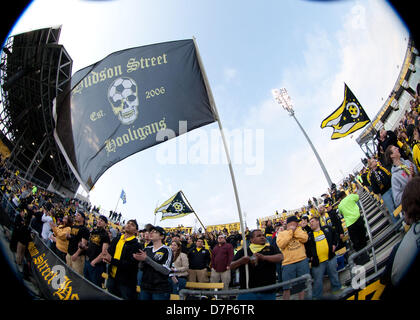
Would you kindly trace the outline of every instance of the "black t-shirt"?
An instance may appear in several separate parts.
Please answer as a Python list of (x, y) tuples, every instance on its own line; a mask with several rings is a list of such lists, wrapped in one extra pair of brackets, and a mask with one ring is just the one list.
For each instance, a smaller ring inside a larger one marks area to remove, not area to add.
[(33, 229), (38, 232), (39, 236), (40, 234), (41, 236), (43, 223), (42, 220), (42, 215), (43, 215), (42, 211), (35, 211), (34, 215), (34, 219), (32, 221), (31, 225)]
[(88, 249), (86, 251), (86, 255), (89, 259), (91, 261), (93, 260), (101, 253), (102, 249), (104, 243), (110, 243), (110, 239), (108, 233), (102, 228), (95, 228), (90, 234), (88, 245)]
[[(71, 256), (72, 255), (78, 250), (78, 245), (82, 238), (89, 240), (89, 230), (83, 225), (73, 225), (71, 228), (69, 243), (68, 248), (68, 252)], [(81, 254), (82, 256), (86, 253), (82, 252)]]
[[(151, 292), (162, 293), (171, 292), (171, 289), (168, 275), (165, 275), (160, 272), (156, 271), (155, 269), (145, 262), (143, 265), (143, 271), (142, 282), (141, 286), (142, 290), (153, 291)], [(173, 261), (173, 256), (171, 248), (163, 244), (158, 250), (154, 251), (153, 244), (144, 249), (148, 257), (152, 259), (155, 262), (164, 266), (170, 270)]]
[[(253, 288), (265, 286), (275, 284), (277, 280), (276, 273), (276, 264), (269, 262), (260, 260), (256, 266), (255, 266), (250, 263), (248, 264), (249, 276), (249, 288)], [(277, 246), (267, 246), (259, 252), (263, 255), (272, 255), (279, 254), (280, 252)], [(239, 268), (240, 274), (240, 289), (246, 289), (246, 284), (245, 265), (241, 265)], [(238, 260), (244, 256), (244, 250), (240, 249), (234, 256), (233, 261)], [(250, 258), (253, 254), (252, 252), (248, 247), (248, 255)], [(268, 293), (275, 292), (276, 290), (275, 288), (274, 290), (264, 291), (264, 293)]]
[(399, 148), (398, 144), (397, 143), (398, 139), (395, 133), (394, 132), (389, 130), (390, 131), (387, 131), (384, 141), (379, 141), (379, 146), (381, 146), (384, 153), (389, 145), (393, 145)]
[(375, 194), (379, 194), (383, 195), (386, 192), (391, 188), (391, 174), (389, 175), (382, 169), (378, 167), (376, 170), (371, 170), (370, 173), (370, 178), (372, 189), (372, 190)]
[(266, 236), (268, 234), (272, 235), (275, 231), (273, 226), (271, 224), (270, 226), (266, 226), (264, 234)]

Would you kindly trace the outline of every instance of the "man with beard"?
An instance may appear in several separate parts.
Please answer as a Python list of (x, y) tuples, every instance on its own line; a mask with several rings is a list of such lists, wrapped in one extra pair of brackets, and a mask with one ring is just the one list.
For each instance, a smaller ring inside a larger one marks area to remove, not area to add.
[(106, 265), (103, 261), (103, 253), (106, 253), (110, 243), (110, 239), (108, 234), (105, 229), (107, 225), (108, 221), (105, 216), (101, 215), (97, 222), (96, 228), (92, 230), (90, 234), (89, 241), (87, 246), (85, 263), (84, 270), (84, 274), (85, 278), (98, 286), (101, 286), (102, 278), (102, 274), (106, 269)]
[[(246, 289), (246, 282), (245, 265), (248, 264), (249, 268), (249, 288), (255, 288), (275, 284), (277, 279), (276, 274), (276, 264), (282, 261), (283, 257), (278, 248), (277, 245), (271, 245), (267, 240), (261, 230), (257, 229), (252, 231), (250, 234), (250, 244), (248, 248), (248, 256), (245, 256), (243, 247), (236, 253), (230, 266), (230, 271), (239, 268), (240, 276), (240, 285), (241, 289)], [(238, 296), (238, 300), (275, 300), (276, 296), (276, 289), (267, 291), (242, 294)]]
[(372, 188), (372, 191), (376, 194), (381, 195), (382, 199), (390, 214), (393, 221), (396, 222), (397, 220), (393, 214), (395, 207), (392, 195), (391, 180), (392, 177), (391, 172), (382, 166), (373, 158), (368, 160), (368, 165), (370, 169), (369, 173), (367, 178)]
[(86, 247), (89, 237), (89, 231), (85, 225), (85, 216), (84, 212), (80, 211), (75, 215), (74, 223), (71, 228), (70, 234), (67, 238), (69, 241), (68, 245), (68, 249), (66, 257), (66, 263), (69, 267), (73, 268), (76, 272), (83, 276), (83, 272), (85, 261), (85, 253)]
[(103, 253), (103, 261), (109, 264), (107, 286), (109, 292), (122, 298), (128, 300), (136, 300), (136, 294), (137, 277), (138, 267), (138, 261), (132, 256), (141, 249), (136, 236), (138, 229), (138, 225), (136, 220), (129, 220), (124, 228), (124, 233), (120, 237), (116, 237), (111, 243), (106, 253)]

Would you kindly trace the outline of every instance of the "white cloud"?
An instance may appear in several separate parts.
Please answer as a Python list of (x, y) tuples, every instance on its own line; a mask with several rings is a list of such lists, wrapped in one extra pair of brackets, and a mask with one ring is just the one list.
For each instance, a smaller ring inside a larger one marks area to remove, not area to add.
[(229, 67), (228, 67), (223, 70), (224, 79), (226, 82), (230, 82), (236, 78), (237, 74), (237, 70), (233, 68)]
[[(337, 183), (350, 173), (357, 166), (364, 155), (356, 141), (362, 130), (342, 139), (331, 141), (332, 128), (320, 129), (320, 122), (333, 111), (343, 101), (344, 81), (348, 84), (372, 119), (382, 106), (385, 99), (391, 91), (399, 72), (396, 66), (400, 65), (404, 57), (406, 45), (402, 37), (406, 32), (387, 4), (379, 1), (357, 2), (342, 20), (342, 27), (335, 33), (328, 34), (320, 27), (310, 31), (305, 38), (305, 47), (301, 64), (289, 66), (284, 69), (280, 81), (273, 88), (285, 87), (291, 97), (297, 117), (309, 135), (328, 171), (332, 182)], [(313, 196), (318, 197), (327, 190), (328, 186), (318, 162), (308, 144), (292, 119), (287, 120), (286, 111), (274, 102), (268, 89), (267, 97), (250, 110), (247, 125), (262, 126), (267, 132), (277, 128), (278, 143), (266, 145), (265, 149), (280, 148), (284, 151), (275, 164), (266, 163), (267, 170), (271, 170), (271, 175), (247, 188), (247, 195), (251, 196), (256, 188), (265, 195), (264, 203), (253, 203), (247, 200), (247, 205), (255, 211), (262, 210), (255, 217), (268, 216), (278, 209), (293, 209), (301, 207)], [(266, 132), (265, 137), (271, 137)], [(288, 138), (293, 143), (287, 143)]]
[(159, 190), (160, 196), (160, 200), (158, 201), (162, 202), (167, 200), (166, 197), (169, 199), (173, 194), (173, 188), (171, 183), (169, 179), (162, 178), (160, 174), (158, 172), (155, 176), (155, 182), (157, 185)]
[(336, 36), (339, 42), (339, 52), (341, 63), (341, 69), (337, 73), (330, 92), (333, 92), (345, 82), (349, 85), (370, 117), (374, 117), (382, 106), (392, 89), (397, 79), (399, 72), (397, 65), (401, 65), (405, 53), (407, 42), (401, 35), (408, 35), (401, 23), (389, 7), (381, 1), (355, 3), (350, 13), (343, 18), (343, 29), (337, 32)]

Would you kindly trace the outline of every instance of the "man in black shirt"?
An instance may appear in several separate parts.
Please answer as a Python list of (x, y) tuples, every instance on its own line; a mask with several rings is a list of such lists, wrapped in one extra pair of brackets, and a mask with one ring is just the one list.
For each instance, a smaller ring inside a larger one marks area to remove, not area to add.
[(344, 235), (344, 230), (342, 224), (342, 218), (337, 209), (335, 209), (330, 205), (326, 205), (325, 207), (328, 214), (331, 220), (331, 226), (334, 232), (336, 238), (337, 244), (336, 250), (338, 250), (344, 247), (345, 247), (345, 242), (343, 241), (345, 234)]
[(31, 222), (31, 227), (37, 232), (39, 236), (41, 236), (42, 230), (42, 224), (43, 226), (42, 218), (43, 212), (35, 205), (33, 204), (27, 207), (33, 211), (33, 215), (34, 217)]
[(124, 228), (124, 233), (119, 237), (114, 238), (109, 247), (107, 252), (103, 253), (103, 260), (107, 263), (109, 263), (107, 285), (108, 291), (113, 294), (127, 300), (136, 300), (136, 294), (137, 277), (138, 267), (138, 261), (133, 257), (140, 249), (140, 245), (136, 237), (138, 229), (138, 225), (136, 220), (129, 220)]
[(299, 224), (302, 228), (304, 230), (308, 233), (312, 231), (309, 225), (309, 219), (308, 215), (304, 214), (301, 218), (301, 220)]
[(164, 229), (158, 226), (153, 226), (150, 231), (150, 235), (153, 245), (150, 245), (143, 250), (139, 250), (133, 257), (140, 262), (140, 267), (143, 271), (140, 296), (139, 300), (169, 300), (172, 288), (168, 280), (171, 268), (173, 258), (172, 249), (162, 243), (166, 235)]
[(189, 272), (188, 281), (193, 282), (209, 282), (207, 267), (208, 269), (211, 260), (210, 251), (204, 248), (204, 238), (198, 238), (196, 242), (195, 247), (191, 249), (188, 253), (189, 267), (188, 274)]
[[(378, 140), (378, 144), (377, 148), (379, 156), (379, 159), (382, 159), (382, 163), (385, 163), (384, 155), (386, 150), (389, 145), (393, 145), (397, 147), (399, 150), (401, 155), (404, 155), (404, 153), (398, 145), (398, 139), (396, 135), (393, 131), (389, 130), (387, 132), (384, 128), (377, 132), (376, 139)], [(388, 165), (393, 165), (391, 164), (385, 164)]]
[(90, 233), (89, 241), (87, 246), (85, 263), (84, 270), (84, 277), (98, 286), (101, 286), (102, 278), (102, 274), (106, 269), (106, 265), (103, 261), (103, 253), (106, 253), (110, 243), (110, 239), (108, 234), (105, 229), (108, 222), (105, 216), (101, 215), (98, 220), (96, 228)]
[(337, 202), (338, 198), (338, 193), (337, 188), (335, 183), (332, 183), (331, 186), (330, 191), (330, 195), (331, 201), (333, 205)]
[(85, 252), (88, 240), (89, 240), (89, 231), (85, 225), (85, 217), (84, 212), (80, 211), (75, 215), (75, 222), (71, 228), (70, 236), (69, 234), (68, 238), (69, 242), (67, 255), (66, 256), (66, 264), (73, 269), (78, 273), (83, 276), (84, 272), (85, 256)]
[(395, 222), (399, 220), (394, 217), (393, 213), (395, 209), (395, 205), (393, 200), (391, 184), (391, 172), (384, 167), (378, 164), (375, 158), (368, 159), (368, 165), (370, 170), (367, 177), (368, 181), (370, 184), (374, 193), (379, 195), (380, 194), (384, 203), (388, 210), (391, 215), (391, 219)]
[[(250, 235), (250, 245), (248, 248), (248, 256), (245, 258), (243, 248), (236, 253), (230, 266), (230, 271), (239, 268), (240, 276), (240, 288), (245, 290), (246, 286), (245, 264), (248, 264), (249, 274), (249, 288), (255, 288), (275, 284), (277, 279), (276, 276), (276, 263), (282, 262), (283, 256), (276, 245), (270, 245), (267, 241), (262, 231), (258, 229), (252, 231)], [(275, 300), (275, 295), (276, 289), (268, 291), (242, 294), (238, 295), (238, 300)]]
[(275, 231), (271, 220), (268, 220), (266, 223), (266, 225), (264, 233), (265, 238), (269, 241), (269, 242), (271, 245), (274, 240), (275, 242), (275, 239), (273, 239), (273, 235), (274, 231)]
[(327, 204), (332, 205), (333, 203), (333, 201), (330, 195), (326, 193), (322, 194), (321, 197), (323, 197), (323, 204), (325, 205)]

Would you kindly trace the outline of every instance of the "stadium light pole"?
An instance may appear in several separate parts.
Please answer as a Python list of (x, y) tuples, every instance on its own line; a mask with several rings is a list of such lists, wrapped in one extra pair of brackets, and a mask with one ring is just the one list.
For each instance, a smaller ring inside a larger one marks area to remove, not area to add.
[(332, 182), (328, 173), (319, 155), (311, 141), (309, 137), (295, 116), (295, 114), (290, 96), (285, 88), (279, 89), (272, 89), (272, 94), (277, 103), (279, 103), (289, 114), (289, 116), (293, 117), (306, 138), (316, 157), (319, 163), (327, 181), (330, 188), (332, 184)]

